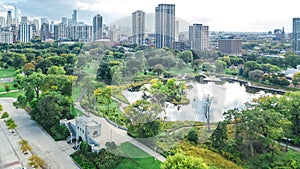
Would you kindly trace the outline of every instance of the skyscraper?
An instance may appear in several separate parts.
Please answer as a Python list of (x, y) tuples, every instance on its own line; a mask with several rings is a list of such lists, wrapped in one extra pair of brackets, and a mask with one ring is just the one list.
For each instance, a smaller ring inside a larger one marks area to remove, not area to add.
[(31, 38), (32, 40), (33, 34), (32, 29), (30, 24), (26, 23), (22, 23), (22, 21), (19, 25), (19, 38), (20, 42), (24, 42), (25, 43), (30, 42)]
[(21, 16), (21, 23), (28, 23), (28, 19), (27, 16)]
[(61, 23), (66, 24), (67, 26), (68, 21), (67, 17), (62, 17), (61, 19)]
[(139, 45), (139, 46), (144, 44), (145, 42), (145, 12), (139, 10), (132, 13), (132, 39), (133, 37), (132, 43), (135, 44)]
[(97, 15), (93, 17), (93, 41), (95, 41), (101, 39), (102, 39), (102, 19), (103, 19), (101, 15), (99, 14), (97, 14)]
[(73, 10), (72, 16), (72, 20), (75, 25), (77, 22), (77, 10)]
[(204, 26), (201, 24), (194, 24), (191, 26), (189, 26), (189, 40), (191, 49), (202, 50), (208, 49), (209, 47), (208, 37), (209, 35), (208, 26)]
[(45, 41), (45, 40), (50, 38), (49, 24), (47, 23), (42, 23), (41, 26), (40, 33), (40, 37), (41, 41)]
[(39, 20), (37, 19), (33, 19), (32, 23), (35, 25), (36, 29), (36, 33), (39, 34), (39, 28), (40, 30), (39, 24)]
[(11, 26), (12, 22), (12, 11), (8, 11), (7, 14), (6, 24), (7, 26)]
[(300, 53), (300, 18), (293, 18), (293, 32), (292, 45), (293, 49), (296, 53)]
[(156, 6), (155, 13), (155, 44), (156, 48), (160, 48), (167, 47), (172, 48), (172, 44), (175, 39), (175, 4), (159, 4), (157, 8)]
[(0, 17), (0, 27), (4, 27), (5, 25), (5, 18), (1, 16)]

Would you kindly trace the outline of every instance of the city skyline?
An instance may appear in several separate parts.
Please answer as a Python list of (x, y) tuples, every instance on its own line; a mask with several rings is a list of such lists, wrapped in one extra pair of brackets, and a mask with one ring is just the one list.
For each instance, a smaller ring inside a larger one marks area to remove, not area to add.
[[(108, 24), (127, 16), (130, 16), (133, 11), (141, 10), (147, 13), (154, 13), (156, 5), (163, 3), (170, 3), (176, 5), (176, 16), (190, 23), (191, 25), (195, 23), (201, 23), (210, 26), (210, 30), (215, 31), (226, 31), (249, 32), (264, 32), (271, 31), (277, 28), (285, 27), (286, 32), (292, 32), (292, 18), (300, 17), (300, 12), (298, 12), (297, 7), (300, 2), (297, 2), (290, 0), (285, 1), (285, 4), (279, 3), (272, 3), (272, 1), (261, 1), (255, 0), (242, 2), (237, 0), (217, 1), (218, 0), (204, 1), (189, 0), (188, 2), (183, 1), (161, 0), (146, 1), (130, 0), (111, 0), (71, 0), (62, 2), (57, 0), (48, 1), (20, 0), (15, 0), (13, 4), (8, 0), (3, 0), (0, 4), (0, 16), (6, 16), (5, 10), (9, 9), (14, 10), (14, 6), (15, 4), (20, 11), (18, 16), (25, 15), (30, 17), (28, 18), (39, 18), (46, 17), (50, 20), (60, 21), (63, 16), (71, 18), (73, 10), (77, 10), (78, 21), (83, 21), (88, 24), (92, 24), (92, 17), (98, 13), (102, 15), (104, 20), (103, 23)], [(288, 10), (284, 7), (287, 6)]]

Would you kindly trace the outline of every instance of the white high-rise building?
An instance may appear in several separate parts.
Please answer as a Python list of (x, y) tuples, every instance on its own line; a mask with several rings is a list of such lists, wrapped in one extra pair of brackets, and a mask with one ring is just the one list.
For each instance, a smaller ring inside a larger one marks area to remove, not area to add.
[(4, 27), (5, 25), (5, 18), (2, 16), (0, 16), (0, 27)]
[(30, 42), (30, 40), (31, 40), (33, 36), (33, 32), (30, 24), (24, 23), (20, 23), (19, 26), (19, 40), (20, 42), (24, 42), (25, 43)]
[(0, 33), (0, 43), (4, 43), (13, 44), (13, 32), (7, 31), (3, 31), (1, 32)]
[(145, 44), (145, 12), (139, 10), (132, 13), (132, 38), (133, 38), (132, 42), (133, 44), (137, 44), (139, 46)]
[(155, 44), (156, 48), (161, 48), (165, 47), (172, 48), (172, 44), (175, 40), (175, 4), (159, 4), (157, 8), (156, 6), (155, 13)]
[(189, 40), (191, 49), (200, 50), (205, 50), (209, 48), (209, 30), (208, 26), (204, 26), (201, 24), (194, 24), (191, 26), (189, 26)]
[(99, 14), (98, 14), (94, 16), (93, 19), (93, 41), (98, 41), (96, 40), (102, 39), (102, 23), (103, 17)]
[(66, 38), (67, 38), (67, 24), (65, 23), (58, 23), (60, 24), (56, 24), (54, 27), (54, 40), (60, 40)]

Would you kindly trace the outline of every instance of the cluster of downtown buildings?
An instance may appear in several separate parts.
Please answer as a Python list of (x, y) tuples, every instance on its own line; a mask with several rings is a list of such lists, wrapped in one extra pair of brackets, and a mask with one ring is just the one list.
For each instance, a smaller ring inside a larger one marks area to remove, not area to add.
[(122, 38), (118, 35), (119, 28), (115, 26), (111, 27), (110, 28), (103, 23), (103, 17), (99, 13), (93, 17), (92, 25), (88, 25), (77, 21), (77, 11), (74, 10), (71, 18), (62, 17), (61, 22), (56, 24), (52, 21), (45, 18), (28, 20), (27, 16), (22, 16), (20, 22), (15, 8), (14, 17), (12, 11), (7, 11), (7, 17), (0, 16), (0, 43), (8, 43), (10, 44), (18, 42), (30, 42), (34, 37), (39, 37), (41, 41), (67, 41), (90, 42), (112, 42), (123, 41), (141, 46), (143, 45), (148, 46), (154, 46), (157, 48), (162, 48), (166, 47), (171, 48), (189, 48), (193, 49), (204, 50), (209, 48), (209, 27), (201, 24), (194, 24), (189, 27), (188, 39), (184, 41), (179, 41), (179, 21), (176, 21), (175, 14), (175, 4), (159, 4), (155, 9), (155, 32), (153, 33), (146, 32), (145, 23), (145, 12), (139, 10), (132, 13), (132, 27), (130, 32)]
[[(113, 43), (122, 42), (134, 44), (141, 46), (154, 46), (157, 48), (163, 48), (165, 47), (180, 50), (188, 49), (199, 50), (207, 50), (212, 47), (209, 34), (209, 27), (201, 24), (196, 24), (190, 25), (186, 34), (183, 39), (179, 31), (179, 21), (176, 20), (175, 13), (175, 4), (159, 4), (155, 9), (155, 31), (151, 32), (146, 31), (146, 16), (145, 12), (138, 10), (132, 13), (132, 27), (125, 31), (121, 30), (121, 27), (113, 26), (109, 27), (103, 23), (103, 16), (96, 14), (92, 19), (92, 25), (86, 24), (77, 20), (77, 11), (73, 9), (72, 18), (62, 17), (60, 23), (55, 23), (45, 18), (29, 20), (26, 16), (21, 16), (19, 21), (17, 14), (17, 9), (15, 8), (14, 12), (8, 10), (6, 18), (4, 16), (0, 16), (0, 43), (5, 43), (12, 44), (17, 42), (21, 42), (25, 43), (37, 38), (42, 41), (57, 41), (62, 42), (66, 41), (85, 42)], [(226, 39), (219, 39), (217, 46), (218, 50), (225, 54), (241, 55), (242, 47), (242, 40), (238, 38), (228, 38)], [(293, 32), (291, 38), (293, 50), (300, 54), (300, 18), (293, 18)], [(284, 30), (279, 30), (273, 33), (281, 39), (285, 41), (285, 35)]]

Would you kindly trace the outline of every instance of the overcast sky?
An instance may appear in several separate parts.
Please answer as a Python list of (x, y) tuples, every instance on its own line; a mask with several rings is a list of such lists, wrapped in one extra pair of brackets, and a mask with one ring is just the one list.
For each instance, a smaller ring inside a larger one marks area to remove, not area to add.
[(125, 16), (131, 15), (131, 13), (137, 10), (142, 10), (148, 13), (154, 13), (155, 7), (161, 3), (171, 3), (176, 5), (176, 16), (189, 22), (190, 23), (201, 23), (210, 27), (210, 30), (219, 31), (264, 31), (262, 32), (272, 31), (276, 28), (280, 28), (285, 27), (286, 32), (292, 32), (292, 17), (300, 17), (300, 0), (286, 0), (282, 1), (268, 0), (0, 0), (0, 15), (6, 16), (5, 10), (10, 7), (4, 4), (16, 4), (21, 13), (20, 15), (26, 15), (32, 18), (48, 17), (51, 20), (59, 21), (62, 16), (71, 17), (73, 8), (78, 10), (78, 20), (90, 24), (94, 14), (99, 13), (104, 17), (104, 23), (108, 24)]

